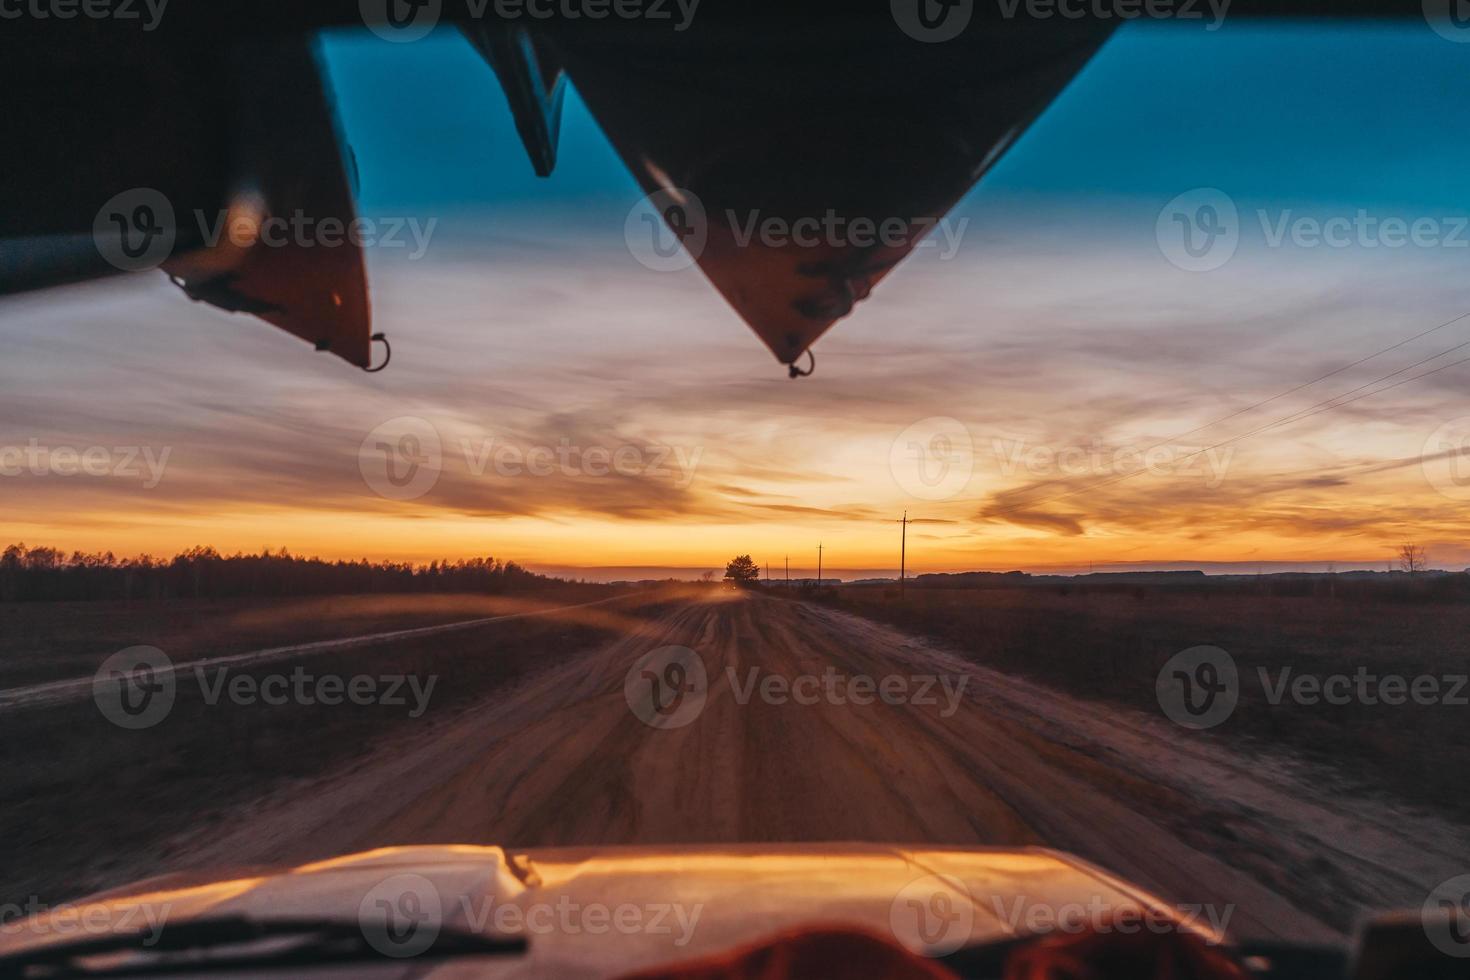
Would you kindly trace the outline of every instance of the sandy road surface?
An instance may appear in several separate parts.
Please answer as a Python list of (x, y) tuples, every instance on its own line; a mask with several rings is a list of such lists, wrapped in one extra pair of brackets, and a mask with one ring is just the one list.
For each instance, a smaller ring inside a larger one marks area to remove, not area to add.
[[(1078, 701), (965, 662), (941, 648), (847, 614), (797, 602), (731, 595), (721, 600), (685, 603), (612, 644), (556, 666), (445, 724), (379, 744), (352, 768), (261, 801), (238, 815), (236, 824), (172, 842), (166, 867), (297, 861), (387, 844), (455, 842), (534, 846), (611, 843), (841, 840), (957, 844), (1045, 844), (1078, 853), (1176, 901), (1227, 910), (1233, 933), (1335, 939), (1361, 909), (1416, 905), (1470, 853), (1466, 829), (1382, 801), (1346, 797), (1323, 775), (1282, 758), (1233, 755), (1219, 742), (1177, 729), (1164, 720)], [(638, 658), (667, 643), (696, 650), (709, 680), (703, 709), (683, 728), (651, 728), (631, 710), (624, 681)], [(860, 676), (907, 687), (907, 701), (857, 704), (848, 696), (872, 691), (844, 683)], [(762, 696), (759, 683), (771, 676), (840, 679), (796, 687), (807, 702)]]

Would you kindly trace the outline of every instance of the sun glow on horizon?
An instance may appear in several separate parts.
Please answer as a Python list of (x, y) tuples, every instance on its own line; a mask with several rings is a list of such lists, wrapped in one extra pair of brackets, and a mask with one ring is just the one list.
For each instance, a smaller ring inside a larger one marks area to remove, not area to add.
[[(160, 275), (141, 275), (2, 301), (7, 356), (0, 365), (0, 475), (5, 539), (72, 550), (165, 556), (192, 546), (409, 562), (489, 555), (539, 568), (719, 568), (736, 553), (813, 572), (819, 540), (831, 571), (897, 569), (900, 514), (909, 512), (907, 563), (912, 572), (1207, 563), (1383, 563), (1400, 541), (1420, 542), (1447, 568), (1470, 561), (1460, 461), (1435, 456), (1462, 438), (1464, 366), (1416, 378), (1451, 361), (1470, 333), (1465, 321), (1311, 385), (1306, 383), (1470, 311), (1462, 249), (1323, 249), (1270, 243), (1258, 228), (1222, 268), (1195, 274), (1168, 262), (1155, 236), (1161, 207), (1189, 186), (1230, 186), (1243, 215), (1331, 217), (1364, 206), (1390, 216), (1448, 212), (1429, 200), (1459, 192), (1434, 160), (1462, 158), (1465, 127), (1437, 125), (1425, 131), (1422, 164), (1399, 160), (1333, 109), (1307, 121), (1290, 91), (1266, 108), (1242, 91), (1240, 129), (1181, 146), (1149, 120), (1173, 119), (1207, 81), (1198, 59), (1267, 60), (1287, 41), (1254, 28), (1220, 39), (1154, 46), (1149, 32), (1123, 31), (952, 217), (969, 229), (952, 259), (916, 252), (817, 345), (817, 375), (792, 383), (697, 270), (659, 274), (637, 264), (621, 236), (637, 192), (576, 99), (569, 99), (564, 168), (546, 184), (518, 175), (488, 189), (477, 165), (521, 175), (514, 142), (481, 144), (441, 122), (465, 107), (425, 102), (378, 58), (422, 58), (444, 77), (491, 85), (476, 57), (338, 44), (332, 65), (362, 169), (365, 214), (411, 205), (438, 230), (421, 260), (370, 253), (374, 311), (396, 349), (389, 372), (363, 376), (250, 319), (187, 303)], [(1387, 43), (1410, 56), (1400, 82), (1417, 100), (1394, 125), (1425, 124), (1458, 109), (1436, 39), (1370, 31), (1291, 41), (1291, 51), (1329, 74), (1376, 62)], [(1383, 177), (1378, 196), (1365, 197), (1356, 169), (1319, 166), (1327, 144)], [(1177, 86), (1141, 95), (1137, 82), (1164, 63), (1182, 73)], [(1076, 188), (1070, 162), (1086, 147), (1098, 187)], [(383, 453), (415, 447), (389, 481)], [(29, 467), (30, 446), (71, 455)], [(411, 154), (397, 128), (408, 119), (416, 135)], [(1270, 167), (1241, 147), (1270, 146)], [(486, 123), (514, 136), (508, 115)]]

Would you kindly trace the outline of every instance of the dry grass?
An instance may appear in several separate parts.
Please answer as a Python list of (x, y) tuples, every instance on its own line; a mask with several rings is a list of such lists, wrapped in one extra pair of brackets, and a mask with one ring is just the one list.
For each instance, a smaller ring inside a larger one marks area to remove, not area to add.
[(1183, 590), (1143, 586), (1107, 592), (1034, 586), (1014, 589), (910, 589), (902, 601), (891, 589), (856, 587), (825, 591), (820, 601), (947, 642), (978, 663), (1026, 676), (1079, 696), (1109, 700), (1158, 715), (1155, 684), (1159, 671), (1174, 653), (1203, 643), (1220, 647), (1234, 656), (1241, 675), (1241, 701), (1234, 714), (1208, 737), (1262, 739), (1329, 762), (1361, 784), (1470, 817), (1470, 801), (1456, 757), (1470, 735), (1470, 705), (1270, 704), (1258, 673), (1263, 667), (1274, 682), (1286, 666), (1295, 674), (1353, 674), (1361, 667), (1376, 675), (1466, 675), (1470, 670), (1470, 604), (1456, 599), (1404, 602), (1401, 597), (1251, 594), (1238, 590)]

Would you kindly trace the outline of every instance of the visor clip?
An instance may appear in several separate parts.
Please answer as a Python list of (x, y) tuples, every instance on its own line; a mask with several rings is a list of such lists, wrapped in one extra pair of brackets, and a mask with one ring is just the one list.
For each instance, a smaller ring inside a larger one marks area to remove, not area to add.
[(792, 379), (809, 376), (814, 373), (815, 367), (815, 358), (810, 346), (804, 351), (809, 359), (809, 366), (804, 370), (798, 367), (795, 361), (788, 364), (789, 376)]
[(367, 373), (378, 373), (387, 367), (391, 360), (391, 346), (388, 341), (385, 334), (380, 332), (372, 335), (369, 340), (382, 343), (385, 350), (385, 356), (382, 362), (375, 367), (364, 367), (363, 370)]

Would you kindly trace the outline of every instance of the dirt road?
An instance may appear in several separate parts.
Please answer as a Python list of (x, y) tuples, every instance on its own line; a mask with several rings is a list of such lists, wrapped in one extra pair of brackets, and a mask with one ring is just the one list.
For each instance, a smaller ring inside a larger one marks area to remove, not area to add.
[[(950, 652), (861, 619), (807, 603), (732, 594), (681, 604), (611, 644), (555, 666), (444, 723), (376, 745), (352, 767), (255, 803), (230, 826), (179, 837), (160, 864), (178, 867), (304, 860), (386, 844), (451, 842), (532, 845), (753, 841), (869, 841), (1052, 846), (1078, 853), (1178, 902), (1231, 908), (1232, 932), (1312, 940), (1337, 938), (1362, 909), (1416, 905), (1470, 853), (1465, 829), (1383, 801), (1345, 797), (1327, 775), (1268, 754), (1243, 758), (1226, 744), (1156, 718), (1078, 701), (965, 662)], [(672, 644), (694, 652), (669, 656), (645, 662), (649, 654)]]

